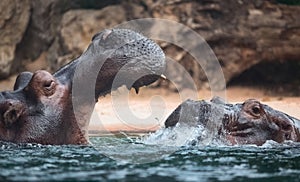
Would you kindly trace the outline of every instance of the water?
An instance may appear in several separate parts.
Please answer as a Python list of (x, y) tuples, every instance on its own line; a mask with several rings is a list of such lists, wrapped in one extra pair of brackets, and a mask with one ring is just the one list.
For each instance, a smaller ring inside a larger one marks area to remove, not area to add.
[(160, 130), (158, 132), (147, 137), (139, 138), (132, 136), (117, 137), (113, 136), (92, 137), (91, 141), (95, 147), (87, 146), (46, 146), (35, 144), (22, 144), (0, 143), (0, 181), (8, 180), (31, 181), (35, 180), (42, 181), (64, 180), (65, 181), (84, 180), (107, 181), (222, 181), (300, 181), (300, 144), (296, 143), (288, 142), (284, 144), (278, 144), (270, 141), (261, 147), (253, 146), (236, 146), (232, 147), (209, 144), (210, 145), (191, 145), (187, 144), (180, 147), (176, 144), (168, 145), (162, 141), (167, 138)]

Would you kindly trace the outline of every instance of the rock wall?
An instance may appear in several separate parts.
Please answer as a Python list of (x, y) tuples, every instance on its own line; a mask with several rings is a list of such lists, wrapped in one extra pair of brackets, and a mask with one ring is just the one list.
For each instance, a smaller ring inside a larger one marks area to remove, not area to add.
[[(182, 23), (192, 28), (198, 33), (205, 38), (205, 39), (213, 49), (219, 61), (222, 66), (226, 81), (228, 82), (233, 78), (255, 65), (262, 62), (275, 62), (300, 61), (300, 20), (297, 14), (300, 10), (300, 6), (290, 6), (279, 4), (269, 1), (258, 1), (237, 0), (219, 1), (210, 0), (206, 1), (185, 1), (170, 3), (160, 4), (153, 8), (152, 13), (155, 18), (165, 18), (174, 20)], [(174, 46), (166, 46), (165, 51), (183, 55), (177, 61), (184, 65), (192, 74), (197, 84), (201, 86), (206, 79), (201, 71), (201, 67), (193, 61), (190, 55), (179, 50), (174, 51)]]
[(0, 61), (0, 79), (9, 76), (16, 56), (15, 54), (17, 45), (20, 43), (27, 28), (29, 20), (30, 14), (30, 2), (27, 0), (22, 1), (14, 0), (2, 0), (0, 3)]
[(67, 63), (71, 60), (77, 57), (86, 49), (90, 42), (93, 35), (102, 30), (106, 28), (112, 27), (125, 21), (126, 21), (126, 15), (124, 9), (120, 6), (116, 5), (112, 5), (104, 8), (100, 10), (72, 10), (65, 13), (62, 18), (60, 24), (60, 28), (57, 36), (52, 44), (49, 49), (47, 59), (52, 70), (55, 70)]
[[(25, 0), (21, 1), (1, 0), (0, 5), (0, 78), (4, 78), (16, 72), (23, 71), (28, 63), (38, 58), (42, 53), (46, 54), (45, 58), (48, 63), (48, 70), (54, 71), (64, 64), (81, 54), (89, 43), (92, 35), (103, 29), (108, 28), (128, 20), (139, 18), (161, 18), (174, 20), (188, 26), (204, 37), (214, 51), (222, 66), (226, 81), (228, 82), (250, 68), (262, 62), (280, 62), (295, 61), (300, 62), (300, 21), (299, 16), (300, 6), (289, 6), (272, 1), (256, 0), (252, 1), (244, 0), (207, 0), (203, 1), (183, 0), (174, 0), (170, 1), (160, 0), (145, 0), (141, 1), (135, 0), (114, 1), (78, 0), (73, 1), (69, 0)], [(162, 46), (167, 55), (182, 64), (190, 73), (199, 88), (207, 82), (206, 76), (201, 68), (188, 53), (177, 47), (163, 42)], [(181, 75), (169, 66), (167, 71), (176, 72), (179, 80)], [(157, 84), (170, 86), (164, 82)]]

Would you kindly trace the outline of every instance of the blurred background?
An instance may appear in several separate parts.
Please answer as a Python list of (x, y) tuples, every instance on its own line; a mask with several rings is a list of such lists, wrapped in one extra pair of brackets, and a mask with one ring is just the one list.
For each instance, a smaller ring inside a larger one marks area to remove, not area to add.
[[(1, 90), (11, 89), (16, 73), (27, 70), (32, 71), (43, 69), (53, 72), (63, 65), (80, 55), (86, 48), (94, 34), (104, 29), (109, 28), (126, 21), (139, 18), (160, 18), (173, 20), (181, 23), (191, 28), (204, 37), (215, 53), (223, 69), (228, 88), (238, 86), (258, 89), (265, 94), (274, 96), (300, 96), (300, 84), (300, 0), (274, 0), (270, 1), (258, 0), (251, 1), (243, 0), (204, 0), (200, 1), (192, 0), (172, 0), (168, 1), (162, 0), (82, 0), (0, 0), (0, 70)], [(194, 79), (198, 89), (208, 89), (207, 79), (202, 69), (189, 54), (178, 47), (167, 43), (162, 43), (161, 46), (168, 56), (182, 64)], [(159, 81), (153, 87), (163, 87), (175, 91), (177, 90), (167, 81)], [(175, 72), (180, 80), (181, 73), (168, 66), (167, 72)]]

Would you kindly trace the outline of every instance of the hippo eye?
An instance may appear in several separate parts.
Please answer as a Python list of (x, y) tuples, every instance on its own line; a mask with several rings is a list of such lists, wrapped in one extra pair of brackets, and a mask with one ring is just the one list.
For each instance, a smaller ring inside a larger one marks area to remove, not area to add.
[(43, 83), (44, 93), (46, 96), (49, 96), (53, 94), (55, 89), (54, 89), (56, 84), (54, 80), (48, 80)]
[(46, 81), (43, 85), (43, 87), (47, 89), (51, 89), (52, 86), (53, 88), (54, 82), (53, 80), (48, 80), (50, 81)]
[(242, 109), (247, 113), (251, 115), (256, 118), (258, 118), (265, 114), (262, 104), (258, 101), (254, 99), (250, 99), (246, 100), (242, 105), (243, 107)]
[(253, 106), (252, 109), (252, 113), (255, 115), (260, 115), (260, 107), (258, 106)]

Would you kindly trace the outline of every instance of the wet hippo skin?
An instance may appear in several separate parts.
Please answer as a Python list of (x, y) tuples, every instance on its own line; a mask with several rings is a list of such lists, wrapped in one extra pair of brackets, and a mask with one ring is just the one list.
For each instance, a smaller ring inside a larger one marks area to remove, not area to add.
[[(157, 80), (165, 69), (165, 59), (164, 54), (157, 44), (143, 36), (133, 31), (124, 29), (103, 30), (94, 36), (91, 43), (88, 48), (82, 55), (53, 74), (43, 70), (36, 71), (35, 73), (25, 72), (19, 74), (16, 80), (13, 91), (4, 91), (0, 93), (0, 140), (9, 142), (20, 143), (61, 144), (88, 144), (87, 129), (88, 122), (98, 97), (106, 94), (122, 85), (126, 85), (127, 89), (134, 88), (138, 92), (139, 87), (148, 85)], [(86, 97), (85, 92), (77, 92), (75, 99), (79, 99), (81, 103), (75, 112), (72, 100), (74, 95), (73, 91), (73, 87), (84, 88), (90, 83), (94, 83), (94, 91), (92, 97)], [(114, 78), (120, 72), (124, 79), (113, 84)], [(96, 77), (91, 70), (96, 67)], [(79, 117), (75, 117), (75, 113), (79, 113)], [(88, 81), (94, 78), (95, 82)], [(140, 73), (143, 77), (138, 77)]]
[[(230, 145), (236, 145), (251, 144), (262, 145), (268, 140), (272, 140), (281, 143), (287, 140), (298, 142), (300, 141), (300, 135), (299, 131), (300, 121), (282, 112), (276, 110), (253, 99), (246, 100), (244, 103), (236, 104), (231, 104), (223, 102), (221, 98), (214, 98), (210, 101), (203, 101), (205, 100), (198, 101), (188, 100), (179, 105), (167, 119), (165, 122), (165, 127), (167, 128), (187, 126), (190, 127), (198, 127), (200, 126), (205, 128), (206, 132), (213, 134), (215, 138), (223, 141), (223, 143)], [(198, 140), (202, 140), (199, 136)]]

